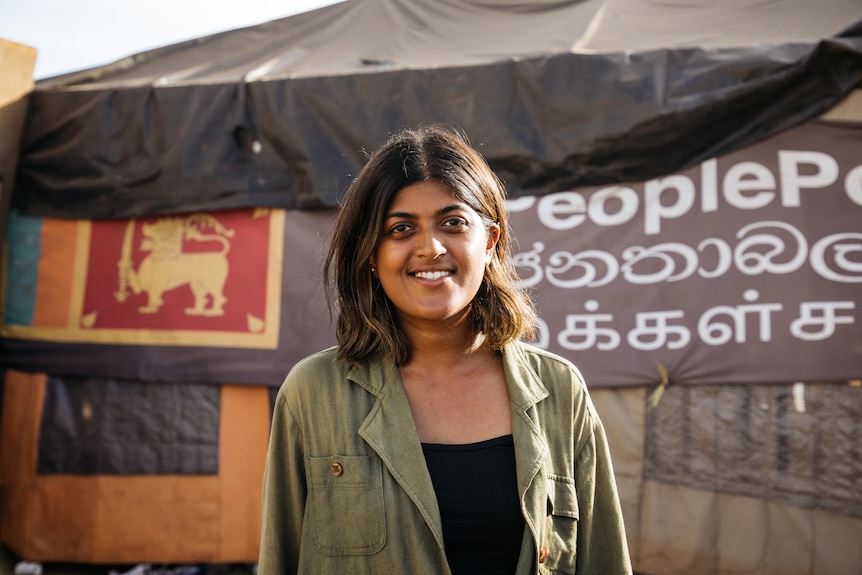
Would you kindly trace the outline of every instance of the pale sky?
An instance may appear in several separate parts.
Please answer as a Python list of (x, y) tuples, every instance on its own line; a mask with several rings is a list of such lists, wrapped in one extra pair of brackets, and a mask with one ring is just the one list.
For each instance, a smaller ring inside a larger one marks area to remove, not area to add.
[(37, 48), (37, 56), (34, 77), (38, 79), (106, 64), (139, 52), (218, 32), (257, 24), (336, 3), (341, 0), (147, 0), (143, 2), (128, 0), (0, 0), (0, 38)]

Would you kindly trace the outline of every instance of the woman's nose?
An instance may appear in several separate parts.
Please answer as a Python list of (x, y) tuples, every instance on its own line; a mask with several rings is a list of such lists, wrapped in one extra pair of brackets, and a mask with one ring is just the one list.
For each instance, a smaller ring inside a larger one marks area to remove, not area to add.
[(417, 241), (415, 249), (416, 255), (430, 259), (435, 259), (446, 252), (445, 244), (440, 236), (432, 231), (422, 232), (417, 234)]

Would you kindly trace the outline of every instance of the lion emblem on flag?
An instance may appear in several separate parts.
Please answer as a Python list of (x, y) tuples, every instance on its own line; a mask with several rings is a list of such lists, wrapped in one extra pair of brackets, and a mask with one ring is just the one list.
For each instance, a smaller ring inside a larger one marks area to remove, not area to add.
[[(226, 228), (214, 216), (207, 214), (194, 214), (186, 217), (168, 217), (141, 225), (142, 240), (140, 246), (140, 251), (149, 252), (134, 270), (132, 258), (132, 245), (134, 236), (135, 220), (130, 220), (126, 227), (120, 260), (118, 264), (118, 291), (114, 294), (118, 302), (124, 302), (129, 296), (129, 290), (136, 295), (146, 292), (147, 304), (138, 308), (139, 313), (156, 314), (164, 303), (163, 294), (182, 286), (188, 285), (194, 298), (194, 305), (183, 310), (186, 315), (211, 316), (223, 316), (225, 303), (224, 287), (229, 273), (229, 262), (227, 256), (234, 231)], [(216, 241), (221, 247), (216, 251), (184, 251), (184, 245), (188, 241), (209, 242)]]

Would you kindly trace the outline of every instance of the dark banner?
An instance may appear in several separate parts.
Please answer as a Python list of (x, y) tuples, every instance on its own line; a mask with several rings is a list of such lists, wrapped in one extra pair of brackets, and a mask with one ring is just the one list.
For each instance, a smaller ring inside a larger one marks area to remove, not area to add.
[(862, 128), (814, 122), (740, 152), (705, 161), (697, 168), (640, 183), (588, 188), (510, 201), (511, 218), (520, 244), (516, 260), (524, 286), (533, 289), (541, 316), (539, 344), (574, 360), (594, 385), (617, 385), (662, 381), (709, 383), (756, 383), (855, 379), (862, 373), (862, 150)]
[[(862, 127), (812, 122), (739, 152), (706, 161), (693, 169), (642, 182), (576, 189), (537, 197), (514, 198), (508, 203), (517, 244), (515, 258), (523, 285), (531, 291), (539, 309), (538, 345), (573, 360), (593, 386), (641, 385), (667, 380), (684, 383), (769, 383), (858, 379), (862, 361)], [(323, 255), (333, 215), (332, 210), (239, 210), (123, 220), (62, 220), (13, 215), (10, 222), (0, 360), (10, 366), (43, 372), (149, 380), (277, 385), (296, 360), (335, 342), (320, 280)]]

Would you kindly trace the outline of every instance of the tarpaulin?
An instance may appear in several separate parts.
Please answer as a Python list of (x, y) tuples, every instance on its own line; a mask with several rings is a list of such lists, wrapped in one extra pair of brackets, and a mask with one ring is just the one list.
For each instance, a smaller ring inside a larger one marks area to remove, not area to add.
[[(17, 204), (25, 214), (67, 218), (115, 218), (248, 207), (310, 208), (334, 206), (371, 151), (398, 129), (424, 122), (444, 122), (463, 129), (506, 183), (513, 197), (552, 193), (578, 186), (642, 180), (697, 165), (700, 161), (747, 146), (825, 112), (862, 81), (862, 39), (859, 26), (848, 28), (862, 13), (860, 0), (834, 0), (816, 5), (796, 0), (765, 6), (753, 0), (723, 6), (596, 0), (561, 2), (415, 2), (403, 0), (353, 0), (301, 15), (139, 54), (106, 66), (39, 82), (32, 95), (19, 166)], [(716, 36), (716, 21), (730, 24)]]

